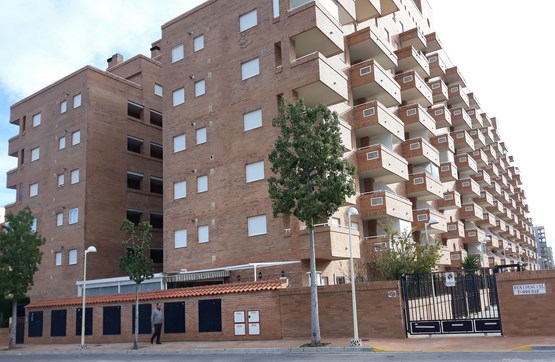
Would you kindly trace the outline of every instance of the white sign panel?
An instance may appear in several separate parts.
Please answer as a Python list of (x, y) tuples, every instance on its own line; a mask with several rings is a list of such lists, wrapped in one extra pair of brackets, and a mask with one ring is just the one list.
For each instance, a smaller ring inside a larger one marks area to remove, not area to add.
[(513, 285), (513, 294), (516, 295), (527, 295), (546, 294), (546, 288), (544, 283), (540, 283), (542, 284), (529, 284), (517, 285)]
[(235, 324), (235, 335), (244, 335), (246, 334), (245, 325), (244, 323), (237, 323), (239, 324)]
[(260, 333), (260, 324), (258, 323), (249, 323), (249, 335), (259, 335)]
[(234, 322), (237, 323), (244, 323), (245, 321), (245, 315), (244, 311), (235, 311), (234, 314)]
[(453, 272), (446, 272), (445, 275), (445, 286), (450, 287), (452, 287), (456, 285), (455, 273)]

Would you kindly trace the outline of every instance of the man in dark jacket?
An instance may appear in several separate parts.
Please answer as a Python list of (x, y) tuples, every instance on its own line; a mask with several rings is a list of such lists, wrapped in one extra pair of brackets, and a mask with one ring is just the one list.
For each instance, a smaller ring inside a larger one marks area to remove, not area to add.
[(156, 305), (155, 309), (153, 309), (151, 317), (151, 322), (154, 328), (154, 332), (150, 341), (152, 345), (154, 340), (156, 337), (156, 342), (157, 344), (161, 344), (160, 340), (162, 323), (162, 318), (161, 305), (160, 303), (156, 303)]

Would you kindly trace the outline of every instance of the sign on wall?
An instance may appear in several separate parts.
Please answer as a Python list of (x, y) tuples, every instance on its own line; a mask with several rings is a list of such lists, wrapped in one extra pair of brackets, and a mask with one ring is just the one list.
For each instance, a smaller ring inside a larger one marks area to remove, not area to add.
[(513, 285), (513, 294), (516, 295), (529, 295), (546, 294), (546, 290), (545, 283), (541, 283), (537, 284), (529, 284), (517, 285)]

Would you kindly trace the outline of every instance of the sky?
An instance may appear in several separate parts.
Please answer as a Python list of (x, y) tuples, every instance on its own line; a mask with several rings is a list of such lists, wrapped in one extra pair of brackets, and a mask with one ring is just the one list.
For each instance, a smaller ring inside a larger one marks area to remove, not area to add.
[[(486, 113), (497, 118), (500, 134), (521, 173), (521, 177), (534, 225), (545, 225), (548, 242), (551, 234), (555, 235), (555, 218), (550, 214), (555, 198), (550, 191), (551, 183), (547, 173), (551, 175), (548, 146), (553, 138), (553, 116), (545, 110), (552, 100), (553, 91), (547, 86), (555, 84), (555, 73), (549, 69), (550, 59), (546, 54), (555, 30), (551, 28), (555, 2), (542, 0), (515, 2), (503, 0), (428, 0), (432, 7), (435, 30), (452, 62), (458, 67)], [(151, 43), (161, 37), (161, 25), (203, 2), (203, 0), (164, 0), (162, 4), (153, 0), (71, 0), (27, 0), (23, 1), (6, 1), (0, 14), (0, 43), (4, 47), (0, 59), (0, 206), (15, 201), (15, 191), (5, 189), (7, 171), (16, 167), (16, 159), (8, 156), (8, 139), (17, 134), (17, 127), (9, 124), (10, 105), (86, 65), (92, 65), (101, 69), (106, 69), (106, 59), (115, 53), (121, 53), (126, 60), (139, 53), (149, 56)]]

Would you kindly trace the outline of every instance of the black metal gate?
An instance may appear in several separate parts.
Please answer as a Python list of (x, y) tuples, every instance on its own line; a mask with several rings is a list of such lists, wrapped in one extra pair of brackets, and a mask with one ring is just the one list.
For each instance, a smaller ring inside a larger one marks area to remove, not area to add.
[(494, 270), (485, 268), (480, 270), (468, 271), (434, 272), (433, 273), (403, 276), (401, 280), (401, 286), (403, 298), (405, 323), (407, 334), (415, 335), (424, 334), (488, 333), (498, 333), (502, 332), (496, 280)]

